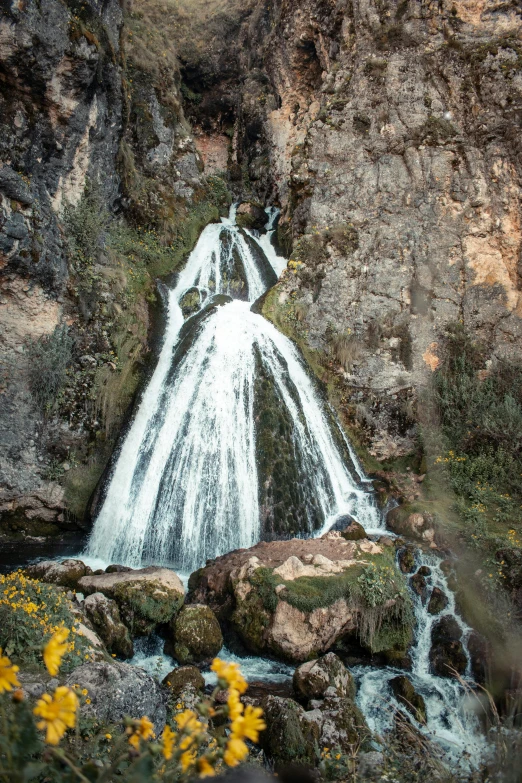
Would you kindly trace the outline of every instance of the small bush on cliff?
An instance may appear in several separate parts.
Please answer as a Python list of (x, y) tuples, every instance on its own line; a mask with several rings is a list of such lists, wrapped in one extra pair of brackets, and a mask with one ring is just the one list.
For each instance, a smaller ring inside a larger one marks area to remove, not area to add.
[(443, 361), (434, 376), (434, 396), (447, 451), (436, 458), (435, 463), (448, 471), (453, 489), (461, 500), (460, 507), (467, 519), (486, 519), (490, 522), (511, 522), (520, 518), (520, 501), (522, 494), (522, 364), (501, 359), (491, 366), (484, 346), (473, 340), (460, 325), (453, 325), (447, 332), (442, 353)]
[(67, 367), (71, 361), (74, 341), (66, 325), (56, 326), (54, 333), (42, 337), (32, 343), (29, 347), (28, 353), (29, 365), (29, 381), (31, 390), (37, 402), (45, 412), (50, 411), (65, 383)]

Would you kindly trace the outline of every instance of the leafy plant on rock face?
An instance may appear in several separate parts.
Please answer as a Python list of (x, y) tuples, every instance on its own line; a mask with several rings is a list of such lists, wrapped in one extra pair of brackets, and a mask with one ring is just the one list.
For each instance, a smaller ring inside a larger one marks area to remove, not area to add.
[(60, 325), (55, 328), (52, 334), (41, 337), (31, 343), (28, 350), (29, 368), (29, 381), (31, 390), (37, 402), (44, 411), (50, 411), (54, 404), (59, 393), (65, 384), (67, 367), (71, 361), (74, 341), (66, 325)]

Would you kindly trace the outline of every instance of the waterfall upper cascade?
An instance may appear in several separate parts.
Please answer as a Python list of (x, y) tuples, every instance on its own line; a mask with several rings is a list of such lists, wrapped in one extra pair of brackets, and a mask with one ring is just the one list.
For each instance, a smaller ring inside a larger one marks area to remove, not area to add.
[[(174, 288), (169, 291), (166, 331), (158, 363), (123, 443), (89, 542), (88, 555), (105, 561), (137, 566), (148, 563), (174, 565), (183, 570), (195, 569), (211, 558), (239, 547), (248, 547), (259, 541), (261, 531), (256, 442), (255, 390), (258, 362), (269, 377), (278, 401), (283, 405), (292, 423), (292, 448), (301, 485), (309, 487), (301, 501), (306, 510), (302, 532), (311, 535), (329, 527), (338, 514), (353, 514), (369, 531), (382, 526), (370, 486), (360, 481), (360, 467), (345, 458), (340, 432), (334, 439), (331, 420), (295, 346), (262, 316), (251, 312), (251, 305), (274, 283), (286, 262), (278, 256), (270, 240), (278, 211), (270, 210), (266, 235), (238, 229), (233, 208), (229, 218), (205, 228)], [(182, 304), (189, 291), (196, 300), (196, 311), (185, 321)]]

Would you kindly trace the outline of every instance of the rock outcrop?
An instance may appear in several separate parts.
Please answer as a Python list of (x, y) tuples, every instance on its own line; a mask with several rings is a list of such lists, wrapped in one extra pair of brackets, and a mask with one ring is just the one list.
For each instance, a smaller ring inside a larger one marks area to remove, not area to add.
[(86, 597), (82, 605), (82, 609), (104, 643), (109, 653), (124, 658), (131, 658), (133, 654), (133, 644), (128, 629), (121, 621), (118, 605), (115, 601), (108, 598), (99, 591)]
[(430, 662), (433, 672), (440, 676), (452, 676), (464, 674), (467, 666), (467, 657), (462, 642), (462, 629), (453, 616), (444, 616), (433, 625), (431, 636), (432, 646), (430, 652)]
[[(327, 651), (339, 640), (348, 635), (357, 636), (373, 652), (403, 653), (411, 638), (411, 607), (403, 577), (395, 567), (392, 553), (367, 539), (356, 542), (346, 542), (338, 532), (331, 532), (318, 539), (284, 541), (265, 543), (218, 558), (191, 576), (189, 600), (207, 603), (212, 607), (220, 620), (231, 624), (248, 648), (257, 653), (268, 653), (293, 662), (300, 662)], [(374, 580), (382, 581), (382, 589), (373, 590)]]
[(157, 625), (169, 623), (179, 610), (184, 600), (184, 587), (175, 572), (162, 567), (148, 567), (143, 569), (86, 576), (79, 580), (78, 589), (85, 594), (101, 593), (117, 603), (122, 620), (134, 635), (151, 633)]
[(299, 697), (307, 699), (319, 699), (324, 696), (328, 688), (333, 687), (338, 696), (354, 698), (355, 690), (352, 676), (349, 671), (335, 654), (329, 653), (319, 659), (310, 661), (303, 664), (295, 670), (293, 680), (294, 689)]
[(92, 569), (84, 564), (83, 561), (75, 559), (68, 559), (61, 561), (42, 561), (34, 565), (28, 566), (26, 569), (28, 575), (33, 578), (48, 583), (54, 584), (72, 589), (76, 589), (79, 581), (82, 577), (92, 574)]

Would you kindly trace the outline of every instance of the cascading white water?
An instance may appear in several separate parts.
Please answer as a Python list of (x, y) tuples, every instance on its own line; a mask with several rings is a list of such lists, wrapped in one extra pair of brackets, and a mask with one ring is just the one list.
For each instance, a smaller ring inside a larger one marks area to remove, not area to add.
[[(101, 511), (96, 520), (87, 551), (90, 557), (136, 566), (148, 563), (174, 564), (183, 570), (198, 568), (207, 559), (240, 547), (248, 547), (259, 541), (260, 531), (254, 402), (257, 356), (269, 373), (292, 421), (294, 448), (300, 459), (302, 480), (312, 483), (314, 502), (328, 528), (337, 514), (353, 514), (371, 529), (380, 525), (371, 491), (362, 488), (352, 476), (334, 442), (325, 410), (294, 345), (264, 318), (251, 312), (251, 303), (265, 292), (281, 262), (274, 250), (268, 260), (264, 251), (255, 257), (250, 243), (236, 226), (233, 211), (229, 219), (206, 228), (169, 296), (166, 334), (157, 367), (119, 454)], [(213, 294), (235, 295), (246, 282), (248, 302), (236, 300), (210, 308), (186, 321), (195, 331), (191, 345), (180, 304), (187, 291), (195, 289), (202, 304), (210, 301)], [(262, 251), (265, 238), (249, 236)], [(277, 216), (272, 213), (269, 226)]]
[[(352, 670), (358, 685), (358, 703), (366, 718), (371, 729), (380, 735), (392, 728), (395, 712), (400, 711), (415, 723), (418, 730), (441, 745), (448, 757), (459, 763), (476, 764), (486, 749), (486, 741), (480, 730), (477, 713), (482, 709), (480, 701), (473, 695), (470, 658), (465, 644), (471, 630), (456, 612), (455, 597), (449, 588), (438, 558), (418, 551), (416, 564), (429, 568), (430, 573), (426, 578), (428, 592), (437, 586), (444, 594), (448, 602), (446, 608), (439, 614), (428, 613), (428, 600), (412, 592), (416, 624), (415, 640), (410, 650), (412, 668), (406, 674), (416, 690), (424, 699), (426, 706), (427, 724), (419, 724), (396, 698), (389, 684), (394, 677), (405, 674), (404, 670), (391, 667), (375, 668), (357, 667)], [(463, 647), (468, 659), (467, 670), (463, 679), (470, 681), (469, 692), (467, 699), (460, 681), (452, 677), (441, 677), (432, 673), (430, 663), (431, 635), (434, 624), (444, 617), (452, 617), (461, 628)]]

